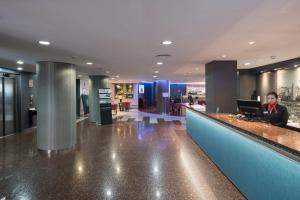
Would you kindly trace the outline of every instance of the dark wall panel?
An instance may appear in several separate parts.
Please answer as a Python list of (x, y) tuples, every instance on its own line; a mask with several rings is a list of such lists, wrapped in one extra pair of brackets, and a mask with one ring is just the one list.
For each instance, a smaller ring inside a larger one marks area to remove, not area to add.
[(205, 70), (206, 76), (205, 74), (206, 80), (206, 101), (207, 105), (206, 110), (209, 112), (216, 112), (217, 108), (219, 108), (219, 111), (222, 112), (235, 113), (237, 109), (236, 105), (237, 93), (238, 90), (237, 85), (237, 61), (213, 61), (206, 64)]
[(80, 95), (80, 79), (76, 79), (76, 116), (79, 117), (80, 117), (80, 101), (81, 103), (80, 98), (81, 100)]
[[(155, 92), (156, 100), (156, 106), (157, 112), (162, 113), (169, 113), (169, 105), (170, 85), (170, 81), (168, 80), (159, 80), (157, 81), (156, 82), (156, 94)], [(168, 97), (164, 97), (163, 93), (166, 93)]]
[[(24, 72), (17, 76), (17, 108), (18, 106), (17, 113), (17, 130), (20, 131), (22, 130), (30, 127), (29, 122), (29, 108), (32, 107), (36, 108), (37, 96), (37, 81), (36, 74)], [(32, 80), (33, 82), (33, 86), (29, 88), (29, 81)], [(30, 105), (30, 96), (32, 96), (32, 105)]]
[(240, 70), (239, 72), (238, 81), (238, 85), (239, 91), (238, 98), (243, 99), (251, 99), (251, 96), (256, 89), (256, 75), (252, 73), (246, 72), (244, 72)]

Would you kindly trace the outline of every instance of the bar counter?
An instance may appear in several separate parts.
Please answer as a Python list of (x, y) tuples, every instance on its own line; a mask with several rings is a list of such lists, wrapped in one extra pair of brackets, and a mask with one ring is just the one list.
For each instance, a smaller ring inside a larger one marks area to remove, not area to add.
[(186, 120), (187, 132), (198, 145), (219, 168), (248, 199), (300, 199), (300, 133), (295, 131), (275, 126), (261, 122), (251, 122), (238, 119), (231, 115), (224, 113), (212, 114), (203, 112), (203, 109), (192, 106), (184, 105), (186, 108)]
[(235, 118), (234, 115), (226, 113), (206, 113), (196, 108), (185, 105), (185, 106), (194, 111), (204, 115), (212, 119), (229, 126), (237, 129), (262, 140), (269, 143), (298, 156), (300, 159), (300, 132), (272, 125), (267, 123), (261, 122), (253, 122), (247, 121), (240, 119)]

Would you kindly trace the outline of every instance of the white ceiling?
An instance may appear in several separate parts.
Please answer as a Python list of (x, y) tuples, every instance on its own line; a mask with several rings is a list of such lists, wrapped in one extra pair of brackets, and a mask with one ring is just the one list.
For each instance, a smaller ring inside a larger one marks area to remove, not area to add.
[[(35, 61), (46, 60), (69, 62), (79, 65), (77, 72), (87, 74), (100, 74), (109, 69), (111, 75), (120, 75), (120, 80), (134, 81), (141, 80), (151, 80), (155, 70), (160, 70), (159, 78), (175, 81), (203, 81), (204, 64), (210, 61), (225, 59), (220, 56), (226, 54), (228, 59), (237, 59), (240, 68), (245, 68), (244, 63), (251, 62), (251, 66), (246, 67), (254, 67), (300, 56), (300, 0), (294, 0), (22, 0), (0, 0), (0, 65), (7, 67), (16, 67), (16, 60), (21, 59), (26, 62), (24, 69), (34, 71)], [(163, 60), (158, 60), (155, 55), (164, 53), (171, 54), (173, 57)], [(49, 40), (52, 44), (47, 48), (37, 44), (37, 40)], [(168, 47), (162, 46), (160, 42), (167, 39), (175, 43)], [(156, 61), (164, 61), (164, 66), (156, 66)], [(94, 66), (85, 66), (87, 61), (93, 62)], [(248, 41), (255, 41), (255, 45), (249, 45)], [(270, 59), (272, 55), (277, 56), (276, 60)], [(79, 58), (72, 59), (73, 54)]]

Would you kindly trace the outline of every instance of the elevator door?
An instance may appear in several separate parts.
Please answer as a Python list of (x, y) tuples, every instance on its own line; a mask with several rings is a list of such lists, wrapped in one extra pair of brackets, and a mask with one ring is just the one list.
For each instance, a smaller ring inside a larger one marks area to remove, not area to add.
[(6, 78), (5, 76), (4, 81), (4, 121), (5, 119), (4, 126), (4, 131), (5, 135), (8, 135), (16, 132), (15, 113), (15, 79), (13, 78)]
[(3, 136), (4, 136), (4, 132), (3, 127), (4, 129), (3, 122), (4, 124), (3, 117), (3, 79), (4, 78), (0, 77), (0, 137)]
[(16, 97), (15, 80), (14, 78), (6, 77), (0, 77), (0, 137), (8, 135), (16, 132), (16, 119), (15, 113), (16, 106), (15, 108), (16, 102)]

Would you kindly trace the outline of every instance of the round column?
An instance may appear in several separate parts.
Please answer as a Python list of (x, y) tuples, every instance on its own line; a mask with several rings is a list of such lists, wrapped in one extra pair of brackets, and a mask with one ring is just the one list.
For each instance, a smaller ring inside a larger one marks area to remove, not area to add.
[(92, 75), (88, 77), (90, 77), (89, 92), (89, 118), (90, 122), (101, 124), (100, 110), (99, 97), (99, 91), (97, 91), (101, 88), (109, 88), (109, 78), (108, 76), (98, 75)]
[(61, 150), (73, 147), (76, 143), (76, 71), (74, 65), (72, 64), (57, 62), (43, 61), (37, 63), (37, 130), (37, 147), (42, 150)]

